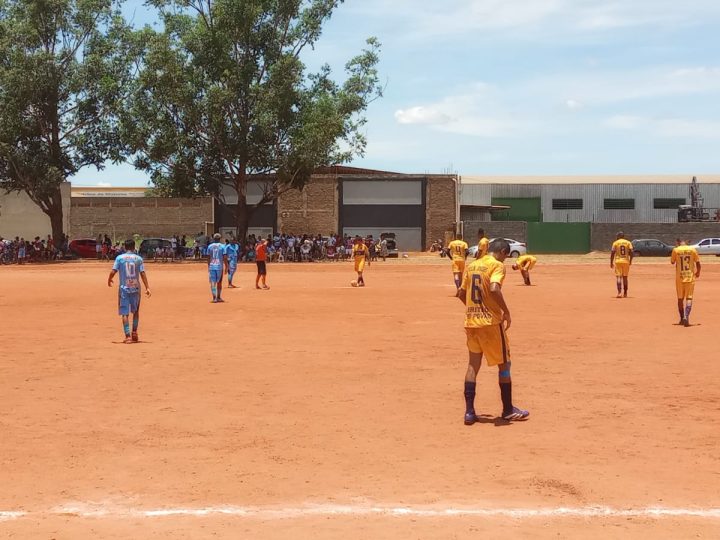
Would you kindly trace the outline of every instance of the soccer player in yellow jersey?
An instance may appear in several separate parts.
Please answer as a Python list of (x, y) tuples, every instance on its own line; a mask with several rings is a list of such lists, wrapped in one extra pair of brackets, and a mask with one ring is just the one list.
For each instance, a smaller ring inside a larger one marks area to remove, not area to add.
[(478, 237), (479, 239), (478, 244), (478, 248), (475, 259), (483, 258), (488, 252), (489, 241), (487, 237), (486, 238), (484, 229), (480, 228), (478, 230)]
[(695, 282), (700, 276), (701, 265), (698, 253), (693, 247), (688, 246), (686, 241), (680, 241), (678, 246), (674, 248), (671, 254), (671, 264), (674, 264), (676, 268), (676, 288), (678, 301), (677, 305), (680, 316), (680, 324), (686, 327), (690, 326), (689, 322), (689, 318), (692, 307)]
[(502, 418), (508, 421), (528, 419), (529, 412), (513, 406), (512, 399), (511, 362), (509, 344), (506, 332), (511, 326), (510, 310), (506, 304), (501, 290), (505, 275), (505, 267), (503, 262), (508, 256), (510, 246), (505, 239), (498, 239), (489, 244), (489, 254), (469, 264), (457, 295), (466, 307), (465, 327), (469, 354), (469, 362), (465, 377), (464, 390), (466, 405), (464, 420), (465, 425), (473, 425), (478, 419), (473, 406), (476, 392), (476, 379), (484, 355), (488, 366), (499, 366), (499, 383), (503, 408)]
[(617, 292), (617, 298), (627, 297), (628, 289), (628, 280), (629, 272), (633, 257), (633, 248), (631, 242), (625, 239), (623, 231), (617, 233), (617, 239), (612, 245), (610, 260), (610, 267), (615, 269)]
[(464, 242), (461, 235), (457, 234), (454, 240), (449, 243), (448, 246), (449, 253), (448, 254), (452, 261), (452, 270), (456, 287), (459, 289), (462, 279), (463, 273), (465, 269), (465, 261), (467, 256), (468, 246), (466, 242)]
[(534, 267), (537, 261), (537, 258), (531, 255), (525, 255), (519, 256), (516, 261), (512, 266), (512, 270), (520, 270), (524, 281), (525, 285), (530, 286), (531, 284), (529, 271)]
[(352, 253), (353, 253), (354, 264), (354, 268), (358, 275), (357, 286), (361, 287), (365, 286), (363, 275), (364, 267), (369, 254), (369, 250), (360, 236), (356, 236), (354, 241)]

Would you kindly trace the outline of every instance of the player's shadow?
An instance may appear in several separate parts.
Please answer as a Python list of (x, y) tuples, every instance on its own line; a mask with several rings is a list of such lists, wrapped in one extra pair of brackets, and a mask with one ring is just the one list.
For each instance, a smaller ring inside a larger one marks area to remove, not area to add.
[(114, 341), (110, 342), (113, 344), (120, 345), (133, 345), (146, 344), (150, 344), (153, 342), (142, 340), (136, 342), (126, 343), (123, 341)]
[(482, 414), (480, 415), (476, 415), (476, 423), (481, 424), (491, 424), (497, 427), (507, 426), (513, 423), (500, 417), (496, 417), (492, 415), (488, 414)]

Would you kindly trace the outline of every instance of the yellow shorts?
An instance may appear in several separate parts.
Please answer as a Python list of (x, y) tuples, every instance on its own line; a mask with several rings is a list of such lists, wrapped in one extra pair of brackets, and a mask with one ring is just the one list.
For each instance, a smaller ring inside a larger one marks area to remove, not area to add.
[(363, 272), (365, 264), (365, 260), (364, 258), (362, 259), (356, 259), (354, 263), (354, 268), (356, 272), (361, 273)]
[(535, 266), (536, 262), (532, 261), (531, 261), (523, 268), (522, 266), (520, 270), (529, 271)]
[(676, 286), (677, 296), (678, 299), (686, 299), (691, 300), (693, 297), (695, 282), (676, 282)]
[(505, 331), (501, 324), (475, 328), (466, 328), (467, 344), (468, 350), (472, 353), (481, 354), (485, 355), (487, 366), (494, 366), (502, 364), (511, 360), (509, 342)]
[(453, 260), (452, 263), (452, 272), (453, 274), (460, 273), (460, 274), (464, 273), (465, 267), (465, 261), (463, 260)]
[(619, 261), (614, 263), (615, 275), (618, 277), (628, 277), (630, 269), (630, 263), (625, 261)]

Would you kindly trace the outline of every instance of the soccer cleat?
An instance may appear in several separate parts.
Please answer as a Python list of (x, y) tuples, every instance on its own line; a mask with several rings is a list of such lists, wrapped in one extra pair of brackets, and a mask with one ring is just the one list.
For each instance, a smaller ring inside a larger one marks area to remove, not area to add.
[(475, 412), (470, 412), (472, 413), (465, 413), (464, 418), (464, 424), (467, 425), (472, 425), (478, 420), (477, 416)]
[(224, 300), (220, 298), (217, 298), (216, 303), (224, 303)]
[(682, 321), (682, 325), (685, 327), (689, 327), (690, 325), (689, 320), (687, 319), (683, 319)]
[(138, 342), (139, 340), (138, 333), (137, 331), (133, 331), (131, 336), (132, 342)]
[(124, 344), (128, 344), (132, 343), (132, 339), (131, 336), (126, 336), (123, 342)]
[(621, 292), (620, 294), (619, 292), (616, 296), (616, 298), (621, 298), (622, 296)]
[(529, 415), (529, 411), (523, 410), (516, 407), (513, 407), (512, 411), (509, 413), (501, 415), (503, 419), (508, 421), (523, 420), (527, 419)]

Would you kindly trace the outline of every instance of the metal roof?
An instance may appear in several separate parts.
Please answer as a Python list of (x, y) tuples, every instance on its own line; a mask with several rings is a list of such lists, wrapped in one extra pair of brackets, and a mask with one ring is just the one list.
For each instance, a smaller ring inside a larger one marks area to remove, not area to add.
[(576, 176), (562, 175), (522, 176), (461, 175), (461, 184), (511, 184), (538, 185), (561, 184), (569, 185), (606, 184), (678, 184), (689, 185), (693, 176), (697, 177), (699, 184), (715, 184), (720, 183), (720, 174), (705, 174), (688, 173), (688, 174), (660, 175), (580, 175)]

